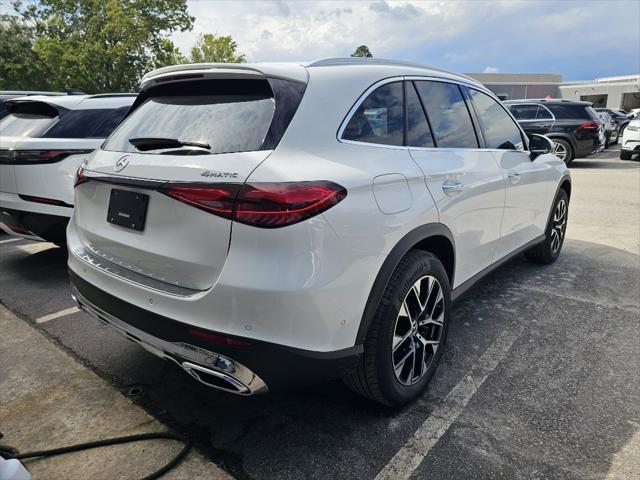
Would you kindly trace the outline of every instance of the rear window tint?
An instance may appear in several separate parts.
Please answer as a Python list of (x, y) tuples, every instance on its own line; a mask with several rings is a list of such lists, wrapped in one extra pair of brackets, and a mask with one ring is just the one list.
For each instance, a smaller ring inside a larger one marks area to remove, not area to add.
[(452, 148), (477, 148), (478, 144), (471, 118), (460, 89), (457, 85), (449, 83), (426, 81), (416, 81), (416, 86), (430, 122), (437, 147)]
[(470, 88), (468, 91), (479, 119), (487, 148), (494, 149), (523, 149), (523, 140), (519, 129), (516, 123), (508, 114), (504, 108), (494, 99), (482, 92)]
[[(292, 118), (304, 92), (304, 85), (282, 80), (205, 80), (168, 84), (153, 88), (139, 97), (141, 104), (132, 111), (102, 147), (106, 150), (129, 152), (139, 151), (128, 141), (135, 138), (162, 138), (208, 145), (209, 149), (203, 152), (213, 154), (252, 151), (275, 148)], [(163, 152), (159, 149), (145, 151), (150, 154)]]
[(342, 138), (346, 140), (399, 146), (403, 145), (404, 123), (403, 91), (402, 82), (393, 82), (379, 87), (368, 95), (366, 99), (361, 103), (351, 118), (343, 133)]
[(28, 137), (38, 137), (52, 126), (58, 119), (59, 111), (49, 104), (42, 102), (25, 102), (16, 104), (9, 104), (9, 114), (0, 120), (0, 135), (5, 136)]
[(549, 110), (544, 107), (540, 105), (537, 112), (537, 119), (540, 120), (551, 120), (554, 118), (553, 117)]
[(509, 105), (509, 109), (513, 116), (518, 120), (535, 120), (538, 106), (529, 104), (523, 105), (511, 104), (513, 105)]
[(406, 82), (407, 126), (407, 145), (415, 147), (433, 147), (435, 146), (425, 113), (414, 86), (412, 82)]
[(561, 120), (579, 119), (580, 120), (594, 120), (588, 111), (587, 106), (583, 105), (557, 103), (550, 103), (545, 106), (552, 112), (556, 119)]
[(52, 138), (106, 138), (112, 132), (128, 111), (129, 106), (113, 109), (91, 109), (73, 110), (69, 112), (58, 122), (43, 135), (43, 137)]

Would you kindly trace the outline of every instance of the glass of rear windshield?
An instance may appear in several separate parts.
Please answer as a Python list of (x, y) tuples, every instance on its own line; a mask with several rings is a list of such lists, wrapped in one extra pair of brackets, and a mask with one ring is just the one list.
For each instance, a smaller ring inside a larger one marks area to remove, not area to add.
[(38, 137), (50, 128), (58, 119), (58, 112), (54, 107), (42, 102), (26, 102), (23, 104), (18, 104), (10, 106), (10, 113), (0, 120), (0, 136), (5, 137)]
[(183, 144), (203, 145), (207, 147), (203, 153), (213, 154), (254, 151), (261, 149), (274, 115), (275, 107), (274, 95), (267, 80), (237, 80), (208, 80), (167, 85), (150, 89), (144, 102), (131, 113), (104, 144), (104, 150), (153, 154), (163, 153), (176, 154), (189, 151), (189, 147), (179, 148), (137, 149), (135, 139), (173, 139)]

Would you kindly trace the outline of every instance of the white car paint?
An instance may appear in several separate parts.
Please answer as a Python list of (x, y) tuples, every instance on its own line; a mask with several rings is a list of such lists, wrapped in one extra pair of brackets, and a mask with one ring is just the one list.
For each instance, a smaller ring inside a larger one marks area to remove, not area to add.
[[(313, 352), (334, 352), (354, 347), (371, 288), (387, 256), (406, 235), (423, 225), (440, 224), (452, 231), (456, 252), (454, 289), (543, 234), (554, 196), (561, 182), (569, 176), (565, 164), (552, 155), (541, 155), (532, 162), (528, 152), (482, 149), (409, 148), (342, 140), (338, 134), (353, 106), (357, 106), (372, 84), (411, 77), (465, 84), (497, 98), (482, 86), (467, 77), (424, 67), (381, 62), (362, 64), (338, 61), (307, 65), (193, 65), (156, 71), (144, 77), (141, 90), (152, 88), (161, 78), (178, 81), (178, 74), (198, 72), (211, 78), (281, 77), (306, 82), (306, 89), (293, 119), (275, 150), (212, 155), (179, 156), (97, 150), (87, 158), (85, 169), (87, 177), (180, 182), (213, 181), (220, 184), (237, 182), (334, 181), (349, 192), (344, 200), (320, 214), (288, 227), (267, 229), (230, 221), (192, 207), (151, 190), (121, 184), (116, 188), (150, 195), (146, 226), (142, 233), (106, 223), (111, 184), (92, 180), (76, 187), (75, 213), (68, 227), (69, 267), (74, 274), (100, 290), (135, 307), (206, 330)], [(203, 171), (237, 172), (237, 178), (203, 179)], [(124, 155), (129, 155), (129, 165), (115, 173), (114, 164)], [(447, 194), (442, 188), (460, 182), (461, 192)], [(96, 256), (115, 265), (112, 269), (94, 263)], [(174, 287), (197, 290), (181, 296)]]
[[(63, 160), (54, 163), (14, 164), (0, 160), (0, 209), (69, 218), (72, 213), (74, 198), (73, 186), (74, 176), (79, 166), (86, 159), (87, 153), (67, 155)], [(53, 138), (37, 136), (10, 136), (2, 134), (2, 128), (11, 122), (11, 117), (6, 117), (0, 125), (0, 153), (16, 151), (76, 150), (89, 152), (100, 146), (105, 138)], [(130, 106), (136, 96), (82, 95), (60, 96), (35, 95), (27, 97), (10, 99), (21, 103), (42, 102), (67, 110), (111, 109)], [(43, 240), (33, 233), (21, 234), (13, 230), (0, 219), (0, 228), (10, 235), (36, 240)], [(61, 202), (64, 206), (48, 204), (25, 200), (19, 196), (41, 197)]]
[(632, 120), (626, 127), (623, 133), (621, 145), (621, 150), (624, 152), (633, 152), (636, 154), (640, 153), (640, 119)]

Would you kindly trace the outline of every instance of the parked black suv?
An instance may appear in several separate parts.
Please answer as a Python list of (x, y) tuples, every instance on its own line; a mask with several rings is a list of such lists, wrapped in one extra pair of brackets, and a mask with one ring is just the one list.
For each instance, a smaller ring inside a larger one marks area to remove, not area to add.
[(562, 100), (558, 99), (525, 99), (505, 101), (504, 103), (528, 135), (535, 134), (542, 134), (547, 136), (555, 142), (555, 154), (567, 164), (577, 157), (582, 157), (604, 148), (604, 137), (601, 124), (597, 115), (590, 102)]

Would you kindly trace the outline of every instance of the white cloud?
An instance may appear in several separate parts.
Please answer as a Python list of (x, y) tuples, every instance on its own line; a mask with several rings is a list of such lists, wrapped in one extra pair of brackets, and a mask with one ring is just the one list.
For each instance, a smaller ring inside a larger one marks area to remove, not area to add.
[(367, 44), (376, 56), (395, 54), (410, 42), (418, 44), (451, 36), (459, 29), (454, 26), (454, 18), (460, 18), (461, 8), (454, 4), (447, 7), (445, 13), (442, 3), (399, 2), (389, 3), (383, 0), (372, 2), (334, 1), (312, 2), (261, 2), (189, 1), (189, 11), (196, 19), (193, 31), (174, 34), (173, 39), (183, 52), (188, 52), (197, 34), (207, 32), (233, 36), (238, 43), (239, 49), (254, 61), (285, 61), (349, 55), (359, 44)]
[(499, 68), (495, 67), (488, 66), (486, 67), (485, 67), (482, 73), (497, 73), (501, 70)]
[[(189, 11), (196, 19), (193, 31), (173, 34), (172, 38), (184, 53), (188, 53), (199, 33), (213, 33), (232, 36), (249, 61), (296, 61), (350, 55), (358, 45), (367, 44), (375, 57), (415, 61), (460, 71), (481, 71), (485, 66), (502, 72), (517, 71), (564, 73), (568, 79), (588, 75), (593, 71), (595, 76), (637, 72), (640, 68), (640, 57), (636, 49), (622, 47), (640, 44), (640, 33), (632, 19), (640, 17), (640, 2), (634, 0), (611, 2), (564, 2), (560, 0), (540, 2), (507, 0), (481, 1), (394, 1), (380, 0), (358, 1), (345, 0), (305, 1), (226, 1), (189, 0)], [(604, 25), (616, 25), (605, 29)]]

